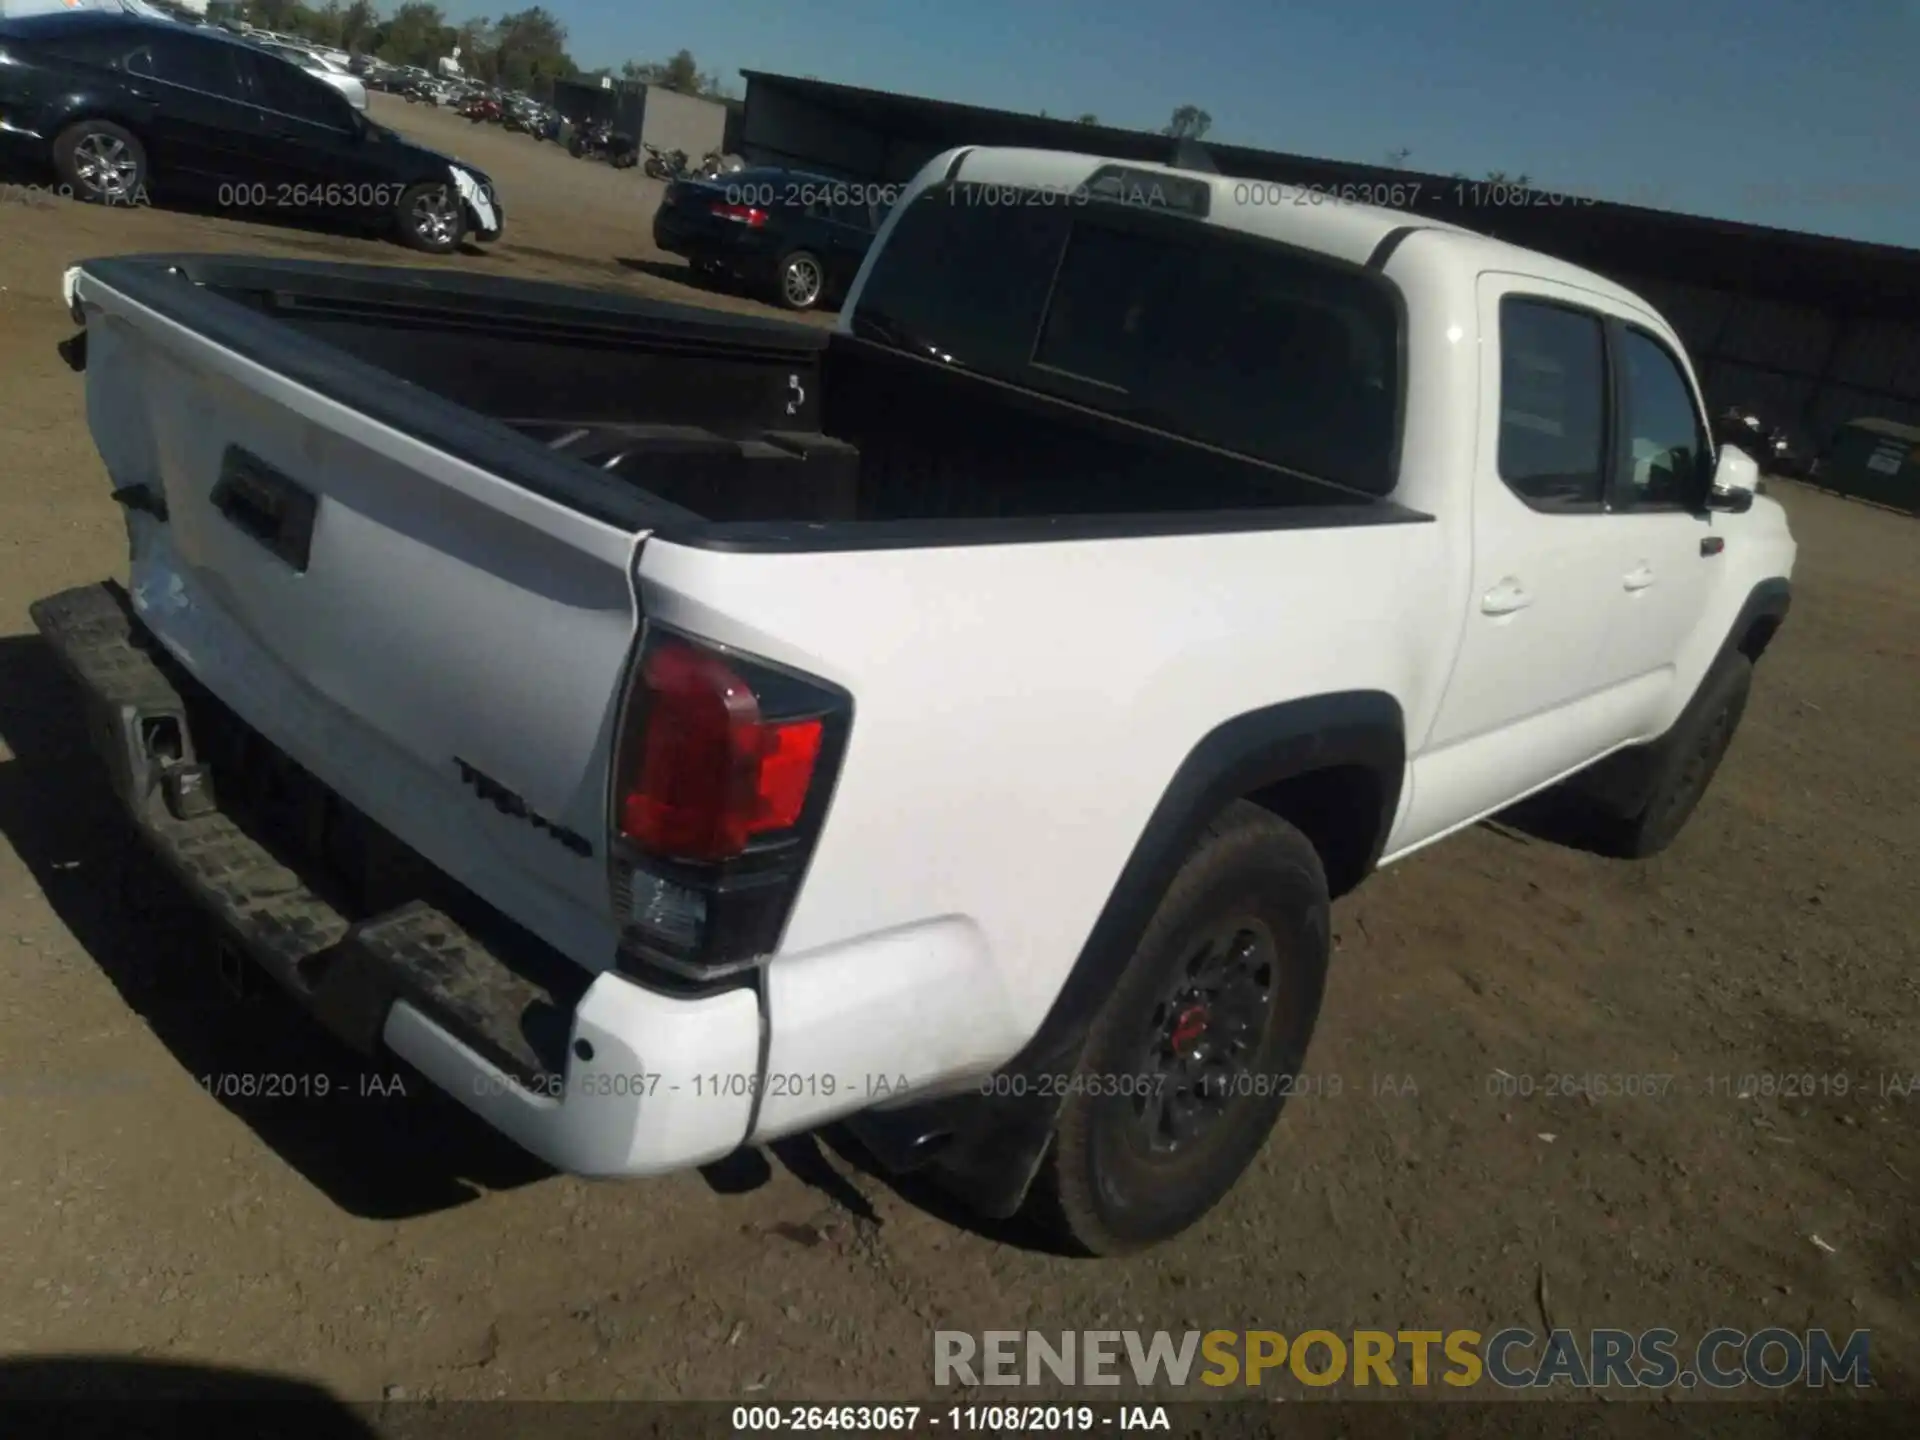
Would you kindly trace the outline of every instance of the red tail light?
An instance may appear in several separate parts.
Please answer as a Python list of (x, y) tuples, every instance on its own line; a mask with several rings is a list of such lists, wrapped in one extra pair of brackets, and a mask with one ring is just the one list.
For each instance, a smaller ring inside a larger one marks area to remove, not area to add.
[(850, 725), (851, 699), (845, 692), (790, 670), (702, 644), (651, 624), (634, 672), (614, 768), (610, 878), (614, 911), (620, 925), (619, 966), (640, 979), (709, 982), (750, 969), (775, 949), (818, 834)]
[(782, 722), (765, 720), (754, 690), (718, 656), (679, 640), (652, 647), (642, 660), (639, 680), (644, 730), (619, 803), (621, 834), (655, 855), (688, 861), (716, 862), (740, 856), (757, 835), (791, 828), (798, 820), (810, 788), (823, 737), (823, 721), (818, 717)]
[(711, 213), (717, 217), (746, 225), (750, 228), (762, 228), (768, 221), (768, 211), (762, 208), (738, 204), (716, 203), (711, 208)]

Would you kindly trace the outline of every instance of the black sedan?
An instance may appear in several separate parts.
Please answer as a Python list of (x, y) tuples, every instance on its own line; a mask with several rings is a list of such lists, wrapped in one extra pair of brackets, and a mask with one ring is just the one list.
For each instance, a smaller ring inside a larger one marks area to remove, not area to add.
[(709, 179), (679, 179), (669, 184), (653, 219), (653, 241), (659, 249), (685, 257), (699, 273), (736, 279), (793, 310), (809, 310), (842, 297), (858, 272), (887, 208), (888, 196), (877, 187), (789, 170), (746, 169)]
[(294, 65), (220, 32), (111, 11), (75, 10), (0, 21), (0, 151), (51, 167), (72, 197), (94, 203), (135, 204), (178, 196), (225, 209), (381, 227), (421, 251), (449, 253), (466, 238), (494, 240), (504, 225), (500, 203), (487, 176), (371, 122), (331, 87)]

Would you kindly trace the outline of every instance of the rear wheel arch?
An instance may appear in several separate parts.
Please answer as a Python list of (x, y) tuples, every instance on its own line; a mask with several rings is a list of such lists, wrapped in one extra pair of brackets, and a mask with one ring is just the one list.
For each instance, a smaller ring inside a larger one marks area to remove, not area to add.
[[(1077, 1037), (1130, 956), (1160, 899), (1209, 825), (1237, 800), (1248, 800), (1294, 824), (1316, 846), (1335, 896), (1344, 893), (1364, 879), (1378, 860), (1399, 803), (1406, 756), (1404, 714), (1396, 699), (1380, 691), (1351, 691), (1292, 700), (1236, 716), (1210, 731), (1185, 758), (1157, 803), (1030, 1051), (1050, 1050)], [(1341, 814), (1344, 805), (1357, 805), (1357, 813)]]
[(875, 1130), (943, 1136), (936, 1165), (946, 1186), (984, 1215), (1004, 1218), (1019, 1210), (1047, 1149), (1064, 1094), (1043, 1077), (1073, 1073), (1095, 1018), (1136, 951), (1170, 886), (1210, 828), (1238, 802), (1250, 802), (1289, 822), (1313, 843), (1337, 895), (1357, 884), (1376, 863), (1398, 808), (1406, 759), (1404, 716), (1398, 701), (1382, 691), (1351, 691), (1292, 700), (1234, 717), (1209, 732), (1184, 759), (1160, 798), (1045, 1019), (1022, 1053), (1000, 1069), (1010, 1083), (866, 1121)]

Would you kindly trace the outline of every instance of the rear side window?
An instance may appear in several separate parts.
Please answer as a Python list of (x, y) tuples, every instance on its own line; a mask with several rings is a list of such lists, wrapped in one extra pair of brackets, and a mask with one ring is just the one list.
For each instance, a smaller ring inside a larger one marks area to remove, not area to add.
[(252, 71), (257, 102), (261, 107), (320, 127), (343, 132), (351, 131), (350, 107), (342, 96), (325, 82), (312, 76), (292, 63), (267, 54), (250, 54), (244, 58)]
[(931, 350), (969, 368), (1006, 378), (1017, 377), (1028, 361), (1068, 228), (1067, 214), (1057, 208), (1007, 205), (1003, 193), (964, 184), (926, 192), (900, 217), (864, 289), (856, 313), (863, 331), (877, 322), (913, 350)]
[(189, 36), (160, 33), (150, 35), (144, 45), (127, 57), (125, 67), (129, 73), (148, 77), (177, 87), (230, 100), (245, 99), (244, 83), (235, 60), (235, 47), (226, 44), (203, 41)]
[(826, 216), (835, 223), (869, 231), (874, 228), (873, 208), (862, 200), (856, 198), (844, 202), (837, 200), (829, 204)]
[(1034, 355), (1038, 366), (1108, 389), (1114, 408), (1138, 420), (1214, 445), (1379, 495), (1391, 490), (1398, 387), (1398, 309), (1383, 282), (1299, 253), (1177, 220), (1138, 231), (1083, 218), (1074, 225)]
[(1005, 192), (958, 185), (925, 193), (900, 217), (857, 306), (855, 324), (878, 322), (912, 348), (1234, 452), (1378, 494), (1391, 491), (1399, 386), (1399, 311), (1387, 281), (1181, 218), (1113, 216), (1074, 204), (1015, 204)]
[(1535, 508), (1599, 507), (1604, 487), (1605, 362), (1602, 321), (1596, 315), (1545, 302), (1507, 296), (1500, 306), (1501, 377), (1497, 473), (1515, 494)]

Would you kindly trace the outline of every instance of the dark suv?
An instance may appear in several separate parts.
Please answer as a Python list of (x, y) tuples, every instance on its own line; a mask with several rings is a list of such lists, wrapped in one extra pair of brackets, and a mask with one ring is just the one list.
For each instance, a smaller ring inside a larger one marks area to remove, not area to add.
[(224, 209), (379, 226), (420, 250), (451, 252), (467, 237), (494, 240), (504, 224), (500, 203), (487, 176), (371, 122), (334, 89), (290, 63), (217, 31), (108, 11), (68, 11), (0, 21), (0, 147), (53, 169), (74, 198), (97, 203), (139, 204), (152, 195), (190, 197)]
[(653, 240), (660, 250), (686, 257), (698, 273), (735, 278), (793, 310), (808, 310), (843, 297), (859, 269), (894, 195), (888, 188), (785, 169), (747, 169), (708, 179), (680, 179), (669, 184), (653, 220)]

